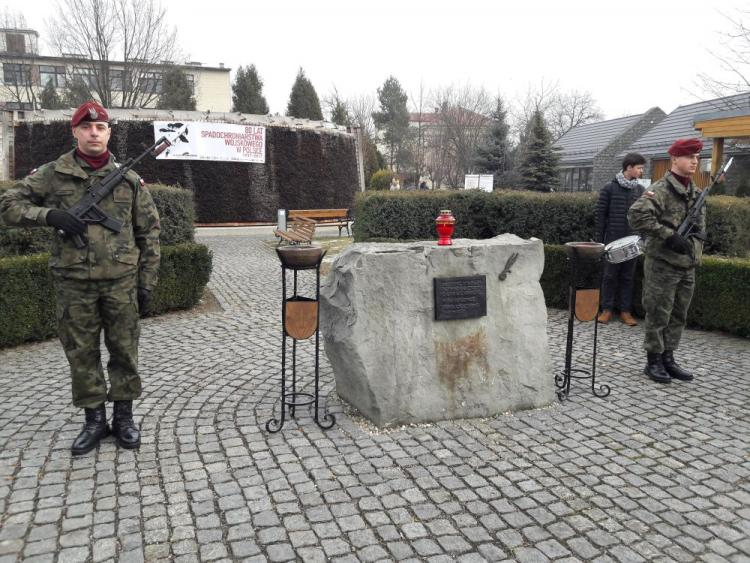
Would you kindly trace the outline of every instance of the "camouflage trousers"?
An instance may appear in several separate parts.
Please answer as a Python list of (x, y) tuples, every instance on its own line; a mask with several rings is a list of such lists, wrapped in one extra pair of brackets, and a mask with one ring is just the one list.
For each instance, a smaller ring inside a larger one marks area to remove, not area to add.
[(678, 348), (695, 285), (695, 268), (678, 268), (658, 259), (647, 256), (644, 263), (644, 279), (642, 303), (646, 313), (644, 349), (648, 352), (657, 353)]
[[(141, 381), (137, 370), (138, 356), (139, 318), (136, 276), (127, 276), (119, 279), (97, 281), (56, 278), (58, 333), (70, 366), (71, 373), (73, 404), (78, 407), (94, 408), (106, 400), (133, 400), (141, 395)], [(107, 369), (110, 387), (108, 391), (102, 364), (100, 342), (103, 329), (105, 346), (110, 354)]]

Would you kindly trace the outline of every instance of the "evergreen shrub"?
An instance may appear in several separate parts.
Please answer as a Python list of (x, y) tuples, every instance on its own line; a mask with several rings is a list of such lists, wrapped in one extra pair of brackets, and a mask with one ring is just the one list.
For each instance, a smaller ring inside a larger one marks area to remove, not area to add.
[[(723, 331), (746, 338), (750, 337), (750, 307), (743, 306), (750, 292), (750, 259), (704, 256), (702, 265), (696, 270), (696, 287), (688, 314), (688, 325), (695, 328)], [(544, 293), (547, 306), (564, 309), (568, 307), (568, 286), (569, 274), (567, 257), (563, 245), (547, 245), (545, 249), (545, 266), (540, 282)], [(634, 312), (641, 317), (645, 314), (642, 306), (643, 260), (641, 256), (636, 270), (634, 294)]]
[[(19, 256), (0, 258), (0, 348), (52, 337), (57, 333), (56, 318), (56, 301), (52, 274), (47, 265), (48, 254), (37, 254), (32, 256)], [(149, 307), (149, 314), (156, 314), (175, 309), (187, 309), (197, 304), (208, 281), (212, 265), (212, 255), (206, 246), (193, 243), (183, 243), (175, 246), (163, 247), (159, 280)]]
[[(369, 192), (358, 195), (355, 205), (354, 239), (358, 241), (378, 239), (427, 240), (436, 238), (434, 220), (442, 209), (450, 209), (456, 219), (455, 238), (485, 239), (507, 232), (526, 238), (537, 237), (547, 244), (561, 244), (572, 241), (587, 241), (593, 238), (597, 193), (543, 193), (527, 191), (497, 191), (489, 193), (478, 190), (436, 190), (428, 192)], [(706, 254), (730, 256), (750, 256), (750, 199), (727, 196), (708, 198), (707, 220), (708, 239), (705, 249)]]
[(370, 180), (369, 189), (372, 190), (389, 190), (391, 182), (393, 177), (393, 173), (389, 170), (385, 169), (381, 169), (374, 172)]

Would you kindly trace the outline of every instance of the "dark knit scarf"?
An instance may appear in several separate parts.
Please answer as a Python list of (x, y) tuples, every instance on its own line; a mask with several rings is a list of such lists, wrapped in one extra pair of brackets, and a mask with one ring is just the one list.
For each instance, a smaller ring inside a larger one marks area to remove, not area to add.
[(75, 153), (77, 157), (89, 164), (94, 171), (106, 165), (109, 161), (110, 154), (108, 150), (106, 150), (101, 154), (97, 156), (92, 156), (84, 153), (77, 148)]

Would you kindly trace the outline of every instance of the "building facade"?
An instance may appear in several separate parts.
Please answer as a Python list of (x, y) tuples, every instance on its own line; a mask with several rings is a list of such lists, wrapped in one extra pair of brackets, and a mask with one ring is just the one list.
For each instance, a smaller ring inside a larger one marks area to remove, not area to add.
[(655, 107), (642, 114), (582, 125), (571, 129), (557, 141), (556, 146), (559, 150), (561, 191), (588, 191), (597, 190), (610, 181), (621, 168), (622, 157), (620, 153), (638, 138), (662, 121), (666, 115), (660, 108)]
[[(38, 47), (39, 37), (36, 31), (28, 29), (0, 29), (0, 62), (2, 69), (0, 76), (0, 110), (33, 110), (41, 108), (41, 94), (45, 86), (51, 82), (61, 99), (71, 81), (79, 80), (93, 89), (102, 72), (106, 72), (112, 98), (108, 106), (117, 107), (136, 105), (149, 108), (155, 107), (162, 87), (162, 76), (166, 71), (178, 67), (185, 73), (196, 101), (196, 111), (226, 112), (231, 110), (231, 93), (230, 70), (220, 63), (218, 67), (203, 66), (200, 62), (193, 61), (180, 64), (165, 61), (158, 64), (150, 64), (139, 61), (110, 61), (105, 65), (75, 54), (59, 57), (40, 55)], [(128, 99), (134, 81), (139, 82), (138, 91), (144, 93), (136, 99)]]
[[(702, 138), (695, 128), (696, 119), (704, 115), (729, 111), (750, 110), (750, 92), (689, 104), (677, 108), (654, 127), (641, 136), (620, 152), (618, 156), (622, 156), (626, 152), (640, 152), (647, 160), (647, 169), (652, 182), (662, 178), (671, 167), (671, 161), (667, 150), (675, 140), (683, 138), (700, 138), (704, 143), (699, 171), (693, 176), (693, 180), (700, 188), (709, 185), (711, 181), (710, 173), (713, 144), (710, 139)], [(727, 178), (725, 189), (730, 193), (734, 193), (739, 184), (750, 181), (750, 149), (746, 139), (729, 139), (724, 151), (727, 156), (737, 156), (734, 168)]]

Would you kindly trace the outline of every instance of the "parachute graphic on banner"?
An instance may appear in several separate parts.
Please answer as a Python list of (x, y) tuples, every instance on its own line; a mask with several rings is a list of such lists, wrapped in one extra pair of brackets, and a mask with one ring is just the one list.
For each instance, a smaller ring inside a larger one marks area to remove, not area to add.
[(179, 131), (182, 127), (188, 126), (174, 144), (156, 158), (171, 160), (203, 160), (265, 163), (265, 127), (226, 123), (153, 121), (155, 138)]

